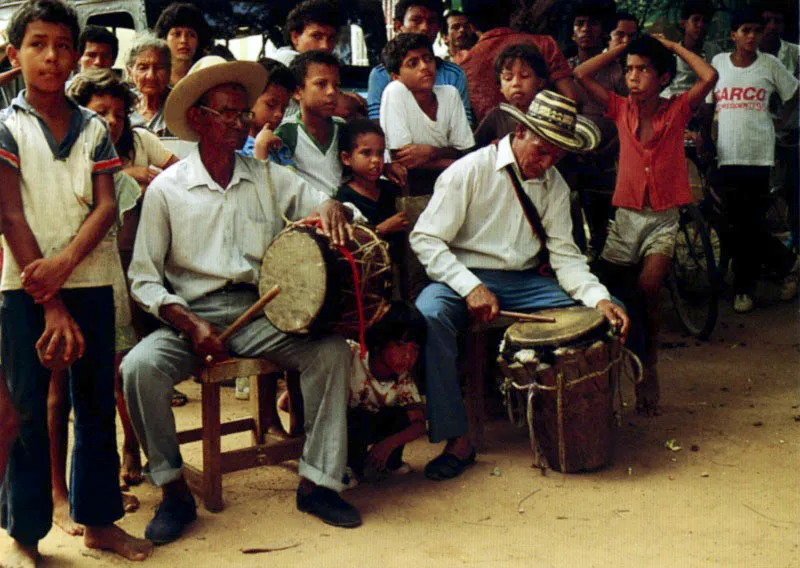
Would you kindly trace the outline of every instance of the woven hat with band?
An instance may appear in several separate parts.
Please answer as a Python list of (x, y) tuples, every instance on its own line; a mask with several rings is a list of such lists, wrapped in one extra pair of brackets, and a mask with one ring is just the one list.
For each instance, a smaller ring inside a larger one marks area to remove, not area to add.
[(256, 62), (242, 61), (229, 62), (218, 56), (205, 56), (197, 61), (190, 69), (186, 76), (177, 83), (166, 100), (164, 114), (167, 127), (176, 137), (190, 141), (196, 141), (200, 138), (188, 123), (186, 115), (189, 108), (195, 105), (200, 98), (209, 90), (220, 85), (232, 83), (241, 85), (246, 89), (248, 97), (248, 108), (252, 107), (265, 88), (268, 78), (268, 73), (262, 65)]
[(600, 131), (593, 122), (582, 115), (578, 115), (575, 101), (549, 90), (543, 90), (537, 94), (525, 114), (514, 106), (504, 103), (500, 103), (499, 107), (518, 122), (530, 129), (542, 138), (567, 151), (580, 153), (594, 150), (599, 144), (601, 137)]

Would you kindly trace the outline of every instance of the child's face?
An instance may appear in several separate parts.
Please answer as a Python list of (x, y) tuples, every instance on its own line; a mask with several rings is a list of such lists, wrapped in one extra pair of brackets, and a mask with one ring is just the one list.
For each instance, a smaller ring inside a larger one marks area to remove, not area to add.
[(602, 32), (603, 34), (602, 22), (594, 18), (587, 16), (578, 16), (574, 19), (573, 26), (573, 38), (579, 49), (586, 50), (600, 48), (602, 41)]
[(691, 38), (696, 41), (700, 41), (704, 39), (707, 31), (708, 23), (709, 23), (704, 14), (691, 14), (688, 18), (682, 21), (685, 36)]
[(431, 91), (435, 83), (436, 67), (436, 62), (433, 54), (428, 48), (419, 48), (408, 51), (404, 58), (397, 74), (392, 73), (392, 78), (401, 81), (411, 92), (422, 91)]
[(87, 42), (79, 61), (81, 72), (91, 69), (108, 69), (112, 67), (114, 62), (112, 46), (110, 44), (93, 42)]
[(612, 49), (620, 45), (627, 45), (631, 40), (637, 36), (638, 32), (638, 28), (637, 23), (631, 20), (619, 20), (614, 30), (611, 31), (610, 37), (609, 48)]
[(123, 132), (125, 115), (124, 100), (105, 93), (104, 95), (93, 95), (85, 107), (97, 113), (106, 123), (109, 129), (109, 134), (113, 144), (117, 144)]
[(197, 33), (193, 28), (182, 26), (170, 28), (167, 34), (166, 41), (170, 49), (173, 60), (186, 61), (190, 62), (194, 59), (195, 53), (198, 47), (199, 39)]
[(7, 50), (12, 66), (21, 67), (26, 86), (31, 91), (37, 91), (46, 93), (63, 92), (65, 83), (76, 64), (78, 57), (70, 30), (66, 25), (37, 20), (27, 24), (24, 37), (18, 50), (10, 45)]
[(625, 81), (631, 98), (645, 100), (657, 96), (667, 83), (669, 78), (667, 73), (659, 76), (656, 70), (648, 58), (637, 55), (627, 55), (625, 71)]
[(755, 53), (759, 46), (763, 30), (761, 23), (745, 23), (735, 30), (731, 32), (731, 38), (734, 42), (736, 51), (751, 53)]
[(278, 126), (282, 120), (291, 95), (287, 89), (279, 85), (271, 84), (267, 88), (258, 98), (252, 108), (254, 115), (253, 126), (259, 130), (266, 125), (269, 129), (274, 131)]
[(409, 371), (416, 363), (419, 352), (419, 347), (415, 342), (390, 340), (381, 352), (380, 356), (387, 367), (398, 376)]
[(294, 31), (290, 33), (291, 38), (291, 42), (297, 52), (302, 53), (313, 50), (321, 50), (329, 53), (332, 52), (336, 44), (337, 30), (333, 27), (318, 23), (311, 22), (305, 25), (301, 33)]
[(341, 152), (340, 158), (343, 164), (351, 169), (354, 175), (373, 182), (378, 180), (382, 174), (384, 166), (384, 162), (385, 142), (384, 137), (372, 132), (360, 134), (357, 138), (352, 152)]
[(338, 100), (339, 88), (339, 71), (337, 67), (323, 64), (311, 63), (308, 68), (304, 84), (297, 88), (296, 95), (303, 111), (320, 117), (327, 118), (334, 116)]
[(508, 102), (524, 112), (528, 111), (531, 101), (544, 85), (544, 80), (539, 78), (527, 62), (520, 59), (515, 59), (506, 65), (503, 69), (500, 75), (500, 90), (504, 97)]

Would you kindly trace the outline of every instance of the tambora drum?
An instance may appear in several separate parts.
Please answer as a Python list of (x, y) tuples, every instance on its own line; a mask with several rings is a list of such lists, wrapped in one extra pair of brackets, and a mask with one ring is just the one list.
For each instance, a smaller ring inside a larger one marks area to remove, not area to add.
[(358, 339), (360, 331), (368, 328), (382, 318), (388, 310), (391, 293), (391, 265), (387, 244), (365, 226), (353, 225), (354, 237), (341, 249), (332, 246), (328, 238), (315, 227), (296, 222), (278, 234), (269, 246), (262, 263), (259, 290), (262, 295), (274, 285), (279, 285), (281, 292), (264, 310), (267, 317), (274, 327), (286, 333), (306, 334), (333, 330), (349, 338)]
[(500, 350), (498, 362), (512, 388), (527, 392), (527, 417), (535, 463), (542, 466), (541, 458), (545, 457), (551, 468), (566, 472), (594, 470), (610, 463), (613, 457), (614, 439), (614, 397), (624, 351), (618, 336), (610, 332), (606, 319), (596, 310), (578, 306), (540, 311), (537, 315), (553, 317), (557, 323), (514, 323), (506, 332)]

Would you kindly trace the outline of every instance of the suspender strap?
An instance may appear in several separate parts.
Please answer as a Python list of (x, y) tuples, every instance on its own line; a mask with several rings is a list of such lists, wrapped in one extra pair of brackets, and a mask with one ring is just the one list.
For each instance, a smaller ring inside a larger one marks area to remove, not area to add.
[(511, 180), (517, 196), (526, 217), (536, 237), (540, 242), (544, 251), (546, 247), (547, 236), (541, 221), (538, 211), (528, 195), (523, 190), (519, 179), (510, 163), (505, 169)]

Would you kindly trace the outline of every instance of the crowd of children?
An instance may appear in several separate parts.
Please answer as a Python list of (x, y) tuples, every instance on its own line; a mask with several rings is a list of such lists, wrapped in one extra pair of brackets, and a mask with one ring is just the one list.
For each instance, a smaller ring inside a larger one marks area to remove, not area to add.
[[(432, 47), (444, 17), (439, 0), (399, 0), (393, 14), (396, 36), (383, 48), (382, 61), (370, 74), (367, 100), (340, 91), (340, 62), (333, 53), (339, 13), (326, 0), (307, 0), (292, 10), (286, 25), (287, 47), (261, 62), (270, 78), (251, 111), (235, 119), (248, 121), (250, 135), (240, 153), (290, 167), (314, 188), (354, 207), (401, 259), (412, 221), (396, 207), (400, 197), (431, 192), (430, 181), (463, 155), (512, 135), (518, 123), (495, 105), (496, 97), (525, 114), (537, 94), (549, 85), (576, 99), (603, 137), (595, 154), (568, 157), (558, 167), (576, 192), (609, 173), (614, 179), (613, 208), (581, 198), (592, 235), (586, 243), (580, 213), (573, 217), (575, 240), (597, 258), (596, 271), (632, 312), (631, 345), (644, 361), (646, 380), (637, 389), (637, 409), (654, 415), (659, 401), (658, 370), (659, 295), (673, 257), (680, 207), (693, 201), (685, 161), (685, 142), (716, 152), (716, 178), (729, 222), (721, 237), (733, 256), (734, 310), (752, 311), (762, 263), (781, 278), (781, 298), (791, 301), (797, 294), (797, 253), (771, 234), (764, 222), (776, 155), (787, 163), (792, 239), (797, 247), (797, 160), (798, 47), (781, 39), (784, 13), (777, 7), (735, 12), (730, 19), (731, 53), (706, 38), (713, 10), (704, 0), (687, 0), (680, 15), (680, 42), (641, 34), (635, 17), (588, 2), (576, 7), (572, 23), (576, 55), (567, 61), (550, 38), (510, 30), (500, 5), (488, 16), (483, 2), (466, 0), (462, 11), (448, 14), (449, 62), (436, 57)], [(143, 467), (118, 381), (122, 356), (152, 329), (152, 321), (131, 301), (126, 281), (144, 193), (155, 176), (178, 161), (143, 124), (160, 115), (170, 86), (181, 80), (210, 40), (200, 12), (182, 5), (166, 9), (156, 26), (160, 38), (143, 39), (128, 58), (132, 88), (109, 69), (117, 55), (117, 39), (104, 28), (89, 27), (81, 35), (75, 12), (60, 0), (28, 0), (8, 23), (8, 58), (25, 80), (25, 89), (0, 116), (0, 217), (3, 234), (0, 409), (0, 519), (14, 541), (7, 565), (34, 565), (38, 543), (54, 522), (71, 534), (82, 534), (88, 547), (110, 549), (132, 561), (148, 557), (152, 545), (124, 532), (113, 523), (136, 506), (135, 498), (124, 499), (120, 488), (141, 483)], [(386, 319), (368, 332), (366, 359), (355, 345), (349, 420), (351, 481), (408, 469), (401, 458), (404, 445), (426, 433), (424, 403), (414, 370), (426, 330), (417, 313), (407, 304), (394, 304)], [(67, 417), (74, 412), (74, 443), (69, 488), (66, 479)], [(115, 407), (121, 416), (124, 436), (121, 468), (116, 445)], [(475, 126), (469, 93), (477, 93), (479, 119)], [(492, 68), (478, 69), (489, 53)]]

